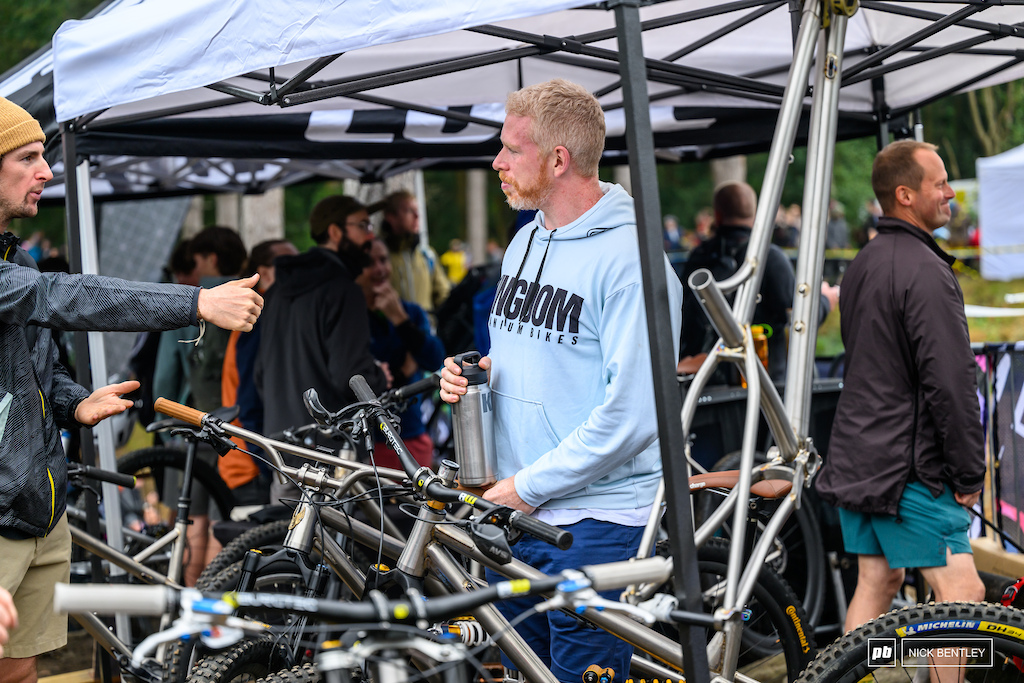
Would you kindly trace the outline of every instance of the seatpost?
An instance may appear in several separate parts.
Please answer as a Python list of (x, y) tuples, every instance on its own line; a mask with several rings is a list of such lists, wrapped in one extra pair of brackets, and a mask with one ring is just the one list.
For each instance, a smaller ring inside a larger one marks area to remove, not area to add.
[(190, 496), (192, 485), (192, 474), (195, 460), (198, 448), (198, 439), (194, 436), (186, 437), (186, 459), (184, 468), (183, 479), (177, 506), (178, 510), (176, 521), (184, 519), (187, 523), (191, 502)]
[(178, 540), (173, 545), (167, 576), (171, 580), (178, 584), (182, 584), (184, 550), (187, 527), (190, 523), (188, 518), (191, 504), (192, 472), (198, 448), (198, 440), (193, 434), (186, 437), (186, 456), (183, 474), (183, 480), (178, 498), (175, 528), (179, 536)]

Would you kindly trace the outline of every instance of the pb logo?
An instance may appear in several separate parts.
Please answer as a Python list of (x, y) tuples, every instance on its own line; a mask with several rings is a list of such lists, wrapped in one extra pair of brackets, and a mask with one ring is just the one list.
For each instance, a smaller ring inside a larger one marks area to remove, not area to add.
[(896, 638), (868, 638), (868, 666), (872, 668), (877, 668), (894, 667), (897, 665), (896, 658)]

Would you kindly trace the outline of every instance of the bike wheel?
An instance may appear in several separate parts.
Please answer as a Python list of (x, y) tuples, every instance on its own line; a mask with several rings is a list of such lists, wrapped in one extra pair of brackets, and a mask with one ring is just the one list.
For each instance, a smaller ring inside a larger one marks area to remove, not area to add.
[[(157, 446), (130, 452), (118, 459), (118, 471), (125, 474), (131, 474), (141, 479), (151, 479), (153, 489), (161, 498), (160, 502), (171, 510), (172, 517), (176, 513), (177, 497), (171, 500), (164, 499), (165, 491), (176, 489), (180, 490), (186, 459), (186, 451), (171, 447)], [(210, 494), (224, 519), (228, 519), (234, 504), (233, 495), (215, 467), (197, 458), (193, 463), (193, 486), (197, 483), (204, 487)], [(170, 487), (164, 485), (170, 481)]]
[[(821, 530), (815, 513), (810, 505), (804, 504), (791, 515), (780, 531), (766, 559), (766, 563), (790, 585), (804, 607), (809, 623), (818, 626), (825, 604), (826, 596), (827, 557), (823, 546)], [(709, 491), (695, 493), (695, 517), (698, 525), (716, 509), (724, 498)], [(714, 465), (713, 471), (737, 470), (740, 465), (740, 453), (736, 452), (725, 456)], [(778, 507), (779, 501), (765, 500), (760, 515), (766, 521)], [(724, 526), (719, 533), (725, 538), (731, 537), (730, 522)], [(760, 453), (755, 453), (755, 464), (766, 463), (766, 457)], [(754, 540), (758, 540), (765, 523), (759, 520)]]
[[(171, 648), (165, 667), (165, 680), (169, 683), (178, 683), (189, 680), (204, 658), (210, 656), (210, 652), (195, 638), (176, 640)], [(264, 592), (285, 592), (291, 594), (301, 594), (305, 589), (305, 581), (295, 566), (287, 562), (280, 562), (264, 569), (257, 574), (252, 590)], [(237, 561), (206, 581), (205, 585), (196, 588), (205, 592), (231, 591), (237, 589), (241, 573), (242, 561)], [(281, 616), (242, 610), (239, 614), (279, 626), (285, 624)], [(294, 638), (284, 637), (277, 640), (280, 650), (282, 667), (290, 664), (289, 657), (294, 648), (290, 647)]]
[(203, 571), (196, 582), (196, 589), (205, 590), (208, 583), (218, 574), (231, 565), (241, 561), (249, 549), (270, 550), (276, 550), (280, 548), (288, 532), (290, 520), (278, 520), (257, 526), (244, 532), (234, 539), (220, 551)]
[[(983, 681), (998, 681), (1002, 683), (1019, 683), (1024, 680), (1024, 612), (999, 605), (983, 603), (929, 603), (890, 612), (848, 633), (823, 650), (801, 676), (799, 683), (837, 683), (867, 680), (902, 681), (929, 680), (929, 673), (947, 674), (941, 678), (979, 683)], [(964, 647), (969, 653), (960, 666), (950, 661), (952, 668), (938, 668), (930, 672), (926, 662), (912, 656), (927, 651), (929, 646), (937, 647)], [(970, 655), (978, 653), (978, 649), (986, 653), (981, 660)], [(991, 650), (979, 645), (979, 641), (986, 646), (991, 639)]]
[[(739, 665), (746, 665), (780, 654), (784, 657), (789, 680), (795, 680), (814, 657), (816, 652), (813, 633), (798, 598), (784, 580), (768, 566), (763, 566), (755, 583), (753, 592), (745, 606), (750, 615), (745, 619), (740, 650)], [(698, 569), (705, 611), (710, 613), (722, 605), (729, 550), (728, 543), (720, 539), (712, 539), (698, 551)]]
[(252, 683), (287, 666), (281, 648), (273, 637), (264, 637), (258, 639), (242, 641), (225, 651), (203, 658), (189, 674), (187, 679), (188, 683)]
[(313, 665), (308, 664), (276, 672), (260, 679), (257, 683), (321, 683), (322, 677)]

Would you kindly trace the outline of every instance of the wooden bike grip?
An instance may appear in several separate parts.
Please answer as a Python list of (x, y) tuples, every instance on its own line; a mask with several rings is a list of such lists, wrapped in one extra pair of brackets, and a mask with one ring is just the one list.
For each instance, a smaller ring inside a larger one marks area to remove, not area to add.
[(207, 414), (193, 408), (172, 401), (162, 397), (155, 399), (154, 406), (155, 411), (183, 421), (196, 426), (202, 426), (202, 421)]

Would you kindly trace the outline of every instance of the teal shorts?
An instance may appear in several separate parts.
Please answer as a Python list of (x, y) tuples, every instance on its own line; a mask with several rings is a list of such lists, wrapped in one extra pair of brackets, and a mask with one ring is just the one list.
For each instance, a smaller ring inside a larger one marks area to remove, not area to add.
[(934, 498), (929, 490), (918, 481), (907, 484), (899, 504), (897, 516), (873, 515), (839, 508), (839, 515), (846, 552), (861, 555), (884, 555), (891, 568), (913, 568), (946, 566), (946, 548), (953, 554), (972, 553), (968, 535), (970, 520), (968, 512), (957, 503), (951, 490), (946, 486), (939, 498)]

